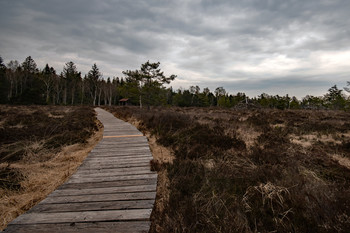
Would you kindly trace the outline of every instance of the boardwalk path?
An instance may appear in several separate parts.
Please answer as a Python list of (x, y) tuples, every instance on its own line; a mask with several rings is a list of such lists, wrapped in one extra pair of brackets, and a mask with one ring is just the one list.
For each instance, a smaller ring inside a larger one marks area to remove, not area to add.
[(149, 162), (152, 158), (147, 139), (133, 126), (116, 118), (111, 114), (97, 107), (98, 119), (104, 124), (104, 133), (103, 138), (91, 152), (75, 174), (64, 184), (33, 208), (10, 223), (5, 232), (148, 232), (150, 224), (149, 220), (155, 198), (157, 177), (156, 173), (150, 171)]

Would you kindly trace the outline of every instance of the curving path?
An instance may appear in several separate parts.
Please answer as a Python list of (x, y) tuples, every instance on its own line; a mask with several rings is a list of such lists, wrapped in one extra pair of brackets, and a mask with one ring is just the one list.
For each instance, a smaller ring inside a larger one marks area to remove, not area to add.
[(29, 211), (17, 218), (9, 224), (5, 232), (148, 232), (150, 225), (150, 216), (155, 199), (156, 193), (157, 174), (150, 171), (149, 163), (152, 158), (147, 139), (132, 125), (116, 118), (111, 114), (97, 107), (98, 119), (104, 124), (104, 133), (103, 138), (91, 152), (77, 171), (70, 179)]

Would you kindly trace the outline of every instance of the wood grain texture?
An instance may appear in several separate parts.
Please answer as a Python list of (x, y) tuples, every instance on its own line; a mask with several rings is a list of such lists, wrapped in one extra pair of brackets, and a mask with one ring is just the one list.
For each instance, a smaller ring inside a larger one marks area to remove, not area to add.
[(147, 233), (148, 231), (144, 229), (149, 229), (150, 225), (149, 221), (129, 221), (125, 222), (98, 222), (76, 223), (69, 223), (41, 224), (19, 225), (13, 225), (6, 230), (6, 232), (11, 233), (64, 233), (75, 233), (79, 232), (94, 233)]
[(134, 192), (124, 193), (102, 194), (83, 195), (65, 196), (49, 196), (45, 199), (38, 204), (69, 203), (82, 203), (91, 202), (106, 201), (127, 200), (145, 200), (154, 199), (155, 197), (155, 193), (154, 191), (152, 192)]
[(64, 223), (87, 222), (100, 222), (104, 221), (131, 220), (148, 220), (152, 210), (150, 209), (134, 209), (130, 210), (117, 210), (95, 211), (71, 212), (49, 213), (28, 213), (20, 216), (13, 221), (13, 224), (21, 225), (34, 224), (57, 223)]
[(114, 181), (104, 182), (97, 182), (77, 183), (73, 184), (75, 183), (68, 184), (66, 183), (59, 188), (61, 189), (75, 189), (92, 188), (111, 187), (120, 187), (137, 185), (141, 185), (156, 184), (157, 180), (156, 178), (152, 178), (151, 179), (147, 179), (127, 180)]
[(148, 200), (129, 200), (107, 201), (97, 202), (75, 203), (64, 203), (42, 204), (38, 205), (33, 208), (33, 212), (47, 213), (72, 212), (90, 211), (113, 210), (139, 209), (152, 209), (154, 201), (150, 199)]
[(156, 191), (156, 186), (155, 184), (152, 184), (148, 185), (144, 185), (130, 186), (112, 187), (92, 188), (71, 189), (59, 189), (50, 194), (51, 198), (53, 196), (67, 196), (82, 195), (103, 194), (123, 193), (126, 192), (139, 192), (152, 191)]
[(150, 171), (150, 162), (153, 158), (149, 147), (147, 138), (133, 126), (115, 117), (111, 114), (97, 107), (98, 118), (104, 126), (104, 137), (99, 143), (89, 154), (75, 174), (65, 183), (29, 211), (17, 218), (9, 224), (5, 232), (148, 232), (150, 225), (150, 216), (156, 195), (157, 179), (157, 173)]

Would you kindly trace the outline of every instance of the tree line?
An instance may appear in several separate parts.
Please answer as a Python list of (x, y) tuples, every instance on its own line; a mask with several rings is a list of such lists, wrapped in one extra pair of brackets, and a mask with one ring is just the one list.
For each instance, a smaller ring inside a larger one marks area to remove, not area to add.
[[(187, 89), (172, 90), (172, 87), (166, 88), (163, 84), (168, 84), (175, 79), (176, 75), (165, 76), (159, 67), (160, 63), (152, 63), (148, 61), (141, 65), (140, 69), (123, 71), (124, 77), (116, 77), (104, 79), (97, 65), (93, 64), (90, 71), (83, 77), (72, 60), (67, 62), (60, 73), (47, 64), (43, 69), (38, 69), (33, 57), (29, 56), (21, 63), (11, 60), (6, 66), (0, 56), (0, 104), (39, 104), (62, 105), (118, 105), (120, 99), (128, 99), (129, 104), (149, 107), (162, 105), (188, 107), (194, 106), (201, 107), (215, 106), (233, 108), (249, 108), (247, 107), (286, 109), (350, 109), (350, 99), (345, 95), (343, 90), (338, 89), (336, 85), (332, 86), (325, 95), (319, 97), (308, 95), (300, 100), (295, 97), (274, 95), (262, 94), (257, 97), (250, 98), (244, 93), (230, 94), (222, 87), (217, 87), (213, 92), (207, 87), (202, 90), (199, 86), (192, 86)], [(350, 93), (350, 81), (344, 90)]]
[(109, 105), (117, 103), (116, 87), (118, 86), (118, 79), (110, 79), (104, 80), (100, 71), (95, 63), (87, 74), (83, 78), (80, 71), (79, 73), (76, 66), (72, 61), (66, 63), (62, 71), (59, 75), (55, 69), (47, 64), (42, 70), (39, 70), (34, 60), (29, 56), (21, 64), (17, 61), (10, 61), (7, 65), (3, 64), (3, 60), (0, 56), (0, 103), (15, 104), (39, 104), (68, 105), (89, 104), (96, 105), (107, 104)]

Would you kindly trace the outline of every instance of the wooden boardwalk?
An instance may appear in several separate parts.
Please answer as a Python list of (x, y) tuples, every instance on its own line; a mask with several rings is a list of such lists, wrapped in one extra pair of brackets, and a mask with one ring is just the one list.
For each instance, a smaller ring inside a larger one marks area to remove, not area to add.
[(104, 124), (104, 133), (103, 138), (99, 143), (90, 153), (78, 170), (70, 179), (29, 211), (17, 218), (9, 224), (5, 232), (148, 232), (150, 225), (150, 216), (155, 199), (156, 193), (157, 174), (150, 171), (149, 163), (152, 158), (147, 139), (133, 126), (116, 118), (111, 114), (97, 107), (98, 119)]

